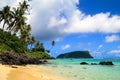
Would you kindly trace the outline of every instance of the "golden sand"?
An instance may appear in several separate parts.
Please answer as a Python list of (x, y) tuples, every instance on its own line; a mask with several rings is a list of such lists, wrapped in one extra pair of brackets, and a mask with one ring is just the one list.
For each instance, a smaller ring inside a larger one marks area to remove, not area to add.
[(10, 71), (11, 70), (13, 69), (9, 67), (11, 66), (9, 66), (1, 65), (0, 63), (0, 80), (6, 80), (7, 76), (7, 75)]
[(7, 66), (3, 65), (0, 64), (0, 80), (66, 80), (64, 79), (60, 76), (56, 74), (50, 70), (42, 66), (36, 67), (38, 66), (25, 66), (27, 67), (21, 66), (16, 66), (19, 68), (11, 68), (11, 66)]

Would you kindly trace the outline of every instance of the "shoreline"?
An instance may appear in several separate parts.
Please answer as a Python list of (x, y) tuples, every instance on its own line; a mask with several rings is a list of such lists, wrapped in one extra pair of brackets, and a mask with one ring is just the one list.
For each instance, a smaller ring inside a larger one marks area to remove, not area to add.
[(4, 65), (0, 64), (0, 70), (1, 68), (0, 72), (0, 76), (1, 80), (65, 80), (67, 79), (63, 79), (65, 78), (61, 76), (56, 74), (51, 70), (47, 69), (48, 68), (40, 65), (31, 65), (21, 66), (17, 66), (17, 68), (12, 68), (12, 67), (8, 65)]

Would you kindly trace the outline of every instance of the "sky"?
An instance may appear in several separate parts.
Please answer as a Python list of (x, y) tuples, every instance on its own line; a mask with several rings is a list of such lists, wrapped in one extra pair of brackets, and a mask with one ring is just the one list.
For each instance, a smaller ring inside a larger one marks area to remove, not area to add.
[[(27, 23), (31, 24), (32, 28), (32, 35), (38, 40), (43, 43), (44, 43), (44, 47), (47, 49), (51, 48), (51, 41), (54, 40), (56, 41), (56, 44), (52, 50), (51, 50), (50, 55), (54, 56), (54, 57), (62, 53), (73, 51), (75, 51), (88, 50), (93, 57), (96, 58), (120, 58), (120, 8), (120, 0), (27, 0), (30, 5), (29, 9), (30, 13), (31, 14), (27, 15), (28, 19)], [(17, 3), (24, 0), (0, 0), (0, 10), (4, 5), (16, 6), (19, 4)]]

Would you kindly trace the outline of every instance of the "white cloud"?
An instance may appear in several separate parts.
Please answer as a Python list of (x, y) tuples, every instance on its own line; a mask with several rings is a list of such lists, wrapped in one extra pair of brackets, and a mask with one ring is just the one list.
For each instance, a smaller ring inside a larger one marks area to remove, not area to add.
[(62, 19), (58, 20), (54, 17), (53, 16), (50, 20), (49, 27), (52, 28), (50, 27), (55, 27), (61, 25), (63, 25), (68, 22), (67, 21), (65, 18), (60, 18)]
[(117, 47), (120, 48), (120, 46)]
[(114, 53), (120, 53), (120, 50), (111, 50), (109, 53), (113, 54)]
[(103, 58), (102, 52), (100, 51), (91, 51), (92, 56), (95, 58)]
[(62, 38), (56, 38), (55, 41), (56, 42), (62, 41)]
[(64, 50), (65, 50), (71, 47), (69, 44), (67, 44), (61, 47), (63, 51)]
[(120, 40), (120, 36), (116, 35), (112, 35), (110, 36), (106, 36), (105, 39), (106, 42), (110, 42), (119, 41)]
[(104, 46), (102, 44), (98, 46), (98, 49), (100, 49)]
[(120, 50), (112, 50), (108, 52), (108, 54), (113, 55), (119, 57), (120, 57)]
[(80, 42), (78, 44), (77, 42), (76, 48), (82, 48), (85, 44)]
[[(120, 32), (120, 23), (119, 25), (120, 20), (120, 16), (115, 15), (111, 16), (110, 13), (100, 13), (92, 16), (90, 15), (86, 15), (79, 10), (78, 9), (75, 5), (79, 3), (79, 0), (51, 0), (49, 3), (49, 0), (43, 0), (37, 1), (39, 0), (33, 0), (31, 3), (32, 11), (31, 9), (31, 14), (29, 18), (29, 22), (32, 26), (33, 29), (32, 34), (36, 36), (39, 39), (47, 40), (52, 39), (60, 38), (73, 33), (89, 33), (94, 32), (111, 33), (115, 33)], [(37, 5), (34, 5), (35, 4)]]
[(0, 0), (0, 9), (7, 5), (12, 7), (17, 6), (20, 1), (25, 1), (23, 0)]
[[(99, 13), (92, 16), (93, 15), (87, 15), (82, 12), (82, 11), (77, 8), (76, 4), (79, 4), (79, 0), (31, 0), (31, 2), (29, 3), (31, 7), (30, 10), (30, 16), (28, 16), (28, 23), (30, 23), (32, 27), (32, 35), (34, 35), (37, 39), (42, 40), (51, 40), (64, 37), (65, 36), (74, 33), (94, 33), (98, 32), (105, 33), (116, 33), (120, 32), (120, 16), (115, 15), (111, 15), (108, 11), (108, 13)], [(17, 4), (15, 3), (22, 0), (0, 0), (0, 7), (7, 4), (12, 5), (12, 6)]]
[(119, 25), (120, 20), (120, 16), (115, 15), (111, 17), (110, 18), (110, 13), (100, 13), (92, 16), (90, 15), (86, 15), (80, 11), (79, 10), (75, 10), (72, 16), (71, 17), (68, 27), (64, 29), (65, 32), (70, 33), (88, 33), (93, 32), (91, 33), (95, 32), (110, 33), (115, 33), (120, 32), (120, 23)]
[(78, 3), (78, 0), (51, 0), (52, 1), (46, 0), (34, 0), (32, 1), (31, 2), (31, 15), (29, 17), (29, 21), (28, 21), (32, 26), (32, 34), (37, 38), (41, 40), (48, 40), (53, 39), (60, 38), (66, 35), (67, 33), (66, 34), (63, 30), (67, 25), (69, 23), (68, 20), (68, 16), (69, 18), (71, 14), (72, 16), (72, 12), (76, 9), (76, 5), (74, 5)]

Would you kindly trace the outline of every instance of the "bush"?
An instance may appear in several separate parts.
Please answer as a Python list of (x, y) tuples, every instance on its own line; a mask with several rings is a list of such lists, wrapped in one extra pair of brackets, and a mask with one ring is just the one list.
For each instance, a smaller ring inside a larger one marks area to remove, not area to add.
[(52, 57), (48, 54), (43, 52), (31, 52), (26, 54), (29, 56), (35, 58), (46, 59), (50, 59)]
[[(11, 33), (7, 32), (2, 32), (4, 31), (0, 29), (0, 43), (3, 44), (4, 44), (4, 46), (6, 45), (7, 46), (13, 50), (14, 51), (18, 53), (25, 53), (23, 52), (27, 51), (27, 47), (25, 43), (24, 43), (15, 35), (11, 35)], [(4, 48), (8, 48), (6, 47), (4, 47)], [(3, 49), (6, 50), (8, 49)]]

